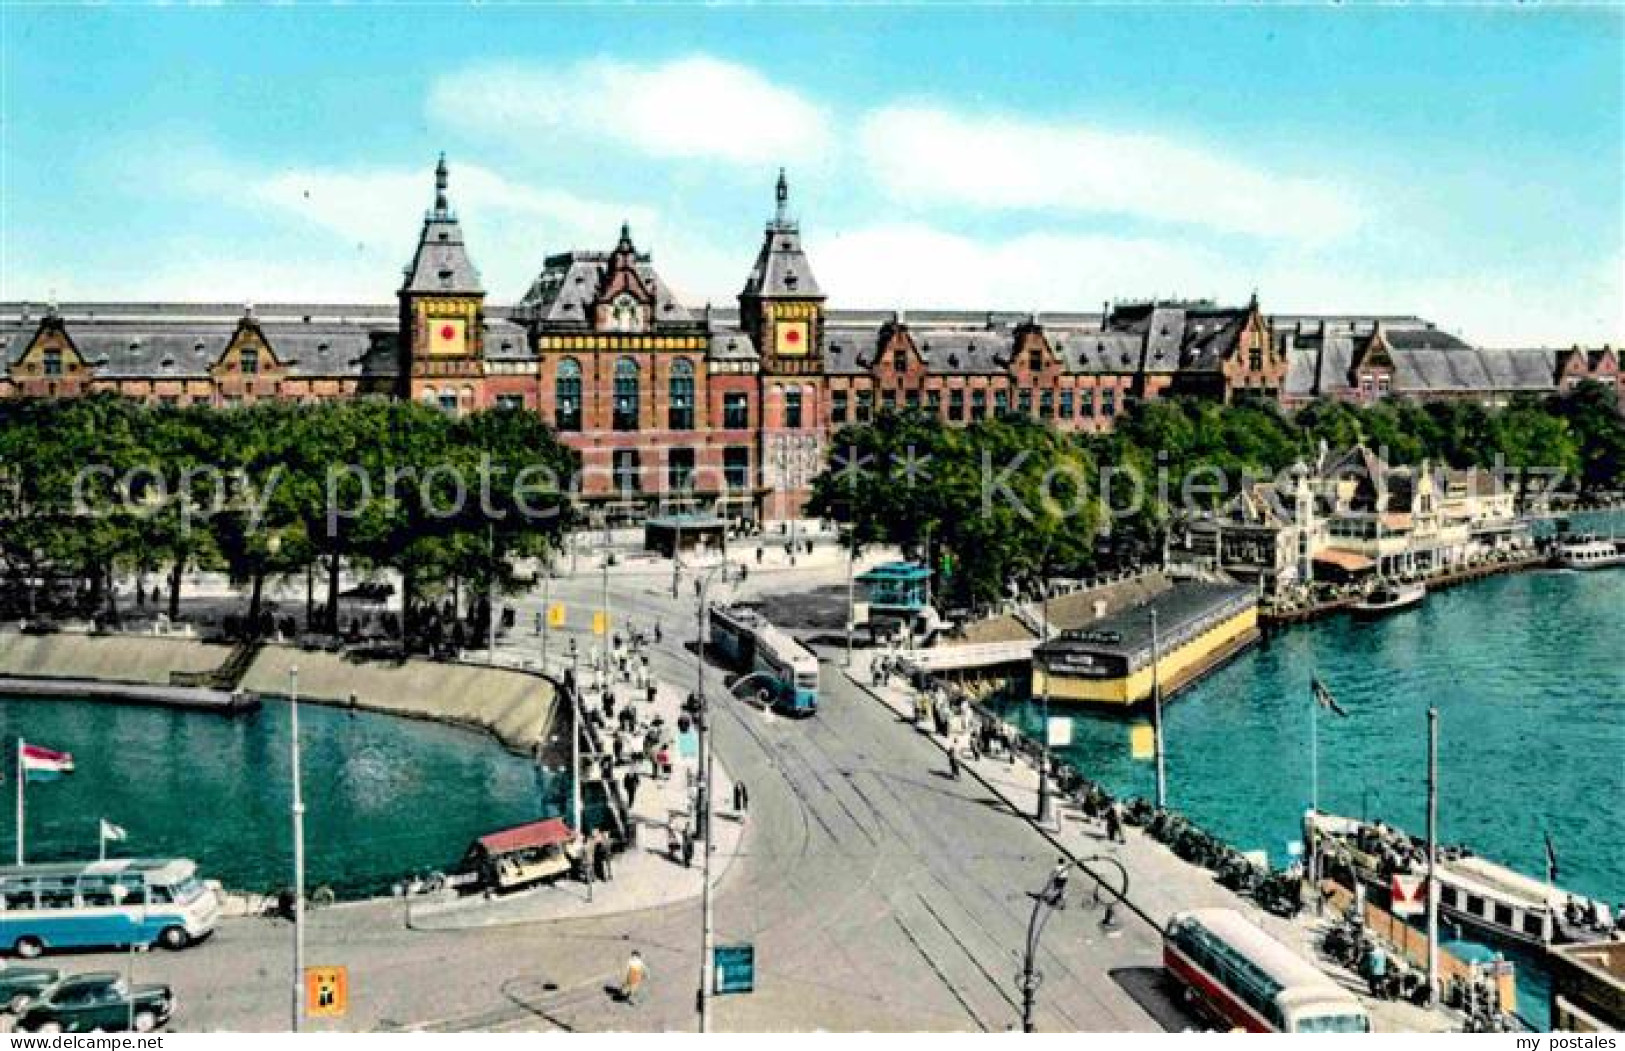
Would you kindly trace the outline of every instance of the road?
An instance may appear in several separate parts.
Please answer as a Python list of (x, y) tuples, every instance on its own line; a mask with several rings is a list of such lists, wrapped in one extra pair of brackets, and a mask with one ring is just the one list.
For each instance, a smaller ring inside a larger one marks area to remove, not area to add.
[[(747, 832), (718, 886), (717, 943), (750, 942), (756, 946), (757, 991), (718, 1000), (714, 1024), (728, 1030), (1004, 1030), (1019, 1026), (1018, 957), (1032, 903), (1026, 892), (1041, 888), (1057, 858), (1047, 841), (975, 781), (948, 778), (941, 751), (825, 663), (820, 713), (807, 721), (776, 718), (725, 696), (719, 673), (711, 677), (718, 757), (752, 792)], [(398, 903), (368, 903), (320, 910), (311, 916), (307, 961), (350, 967), (351, 1011), (344, 1019), (310, 1023), (313, 1029), (677, 1029), (694, 1027), (699, 967), (699, 904), (695, 901), (635, 915), (461, 932), (418, 932), (405, 928)], [(1037, 1019), (1040, 1030), (1159, 1030), (1190, 1025), (1161, 976), (1156, 934), (1131, 916), (1117, 932), (1105, 932), (1081, 878), (1074, 880), (1071, 906), (1053, 918), (1045, 935)], [(181, 998), (175, 1029), (285, 1029), (288, 1016), (289, 927), (259, 919), (229, 922), (212, 942), (178, 954), (143, 954), (137, 961), (139, 979), (171, 981)], [(692, 680), (693, 593), (672, 600), (667, 575), (617, 578), (612, 584), (618, 616), (665, 625), (654, 671), (671, 682)], [(634, 946), (642, 950), (652, 971), (651, 997), (639, 1008), (616, 1004), (605, 992)], [(554, 598), (594, 600), (596, 576), (555, 584)], [(124, 968), (127, 956), (110, 954), (63, 958), (71, 969)], [(526, 600), (519, 623), (528, 625), (535, 600)]]

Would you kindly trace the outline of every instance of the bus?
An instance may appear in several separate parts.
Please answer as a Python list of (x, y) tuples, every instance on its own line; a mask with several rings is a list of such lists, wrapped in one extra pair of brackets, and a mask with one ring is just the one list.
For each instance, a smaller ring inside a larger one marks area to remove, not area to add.
[(774, 626), (755, 609), (733, 606), (715, 606), (710, 609), (711, 644), (737, 668), (749, 674), (758, 674), (765, 678), (767, 701), (777, 710), (796, 715), (811, 715), (818, 709), (819, 665), (816, 657), (794, 637)]
[(154, 945), (177, 951), (206, 937), (214, 931), (222, 907), (216, 891), (197, 877), (195, 863), (187, 859), (109, 859), (95, 862), (55, 863), (0, 867), (0, 949), (30, 960), (51, 949)]
[(1164, 967), (1186, 986), (1205, 1012), (1225, 1026), (1250, 1032), (1301, 1033), (1369, 1033), (1370, 1017), (1358, 999), (1306, 960), (1233, 909), (1200, 909), (1176, 913), (1163, 934)]

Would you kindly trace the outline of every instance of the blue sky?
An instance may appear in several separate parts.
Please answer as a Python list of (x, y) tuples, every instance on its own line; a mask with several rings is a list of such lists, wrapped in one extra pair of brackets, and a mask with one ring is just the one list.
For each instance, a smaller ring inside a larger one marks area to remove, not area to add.
[(1486, 344), (1618, 343), (1625, 332), (1624, 10), (1511, 8), (891, 7), (27, 7), (1, 6), (1, 298), (389, 301), (431, 198), (434, 155), (448, 152), (454, 198), (494, 302), (517, 300), (549, 252), (612, 245), (622, 218), (688, 302), (732, 301), (755, 253), (778, 165), (786, 165), (814, 267), (835, 306), (1093, 309), (1106, 299), (1178, 294), (1241, 301), (1256, 287), (1266, 310), (1420, 313)]

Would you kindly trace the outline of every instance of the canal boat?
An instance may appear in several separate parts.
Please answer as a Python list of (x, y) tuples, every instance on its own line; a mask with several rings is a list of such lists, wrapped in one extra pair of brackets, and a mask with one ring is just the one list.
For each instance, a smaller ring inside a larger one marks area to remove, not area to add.
[(1383, 583), (1377, 586), (1351, 607), (1354, 616), (1364, 619), (1370, 619), (1405, 610), (1421, 604), (1426, 596), (1427, 590), (1424, 584)]
[[(1569, 892), (1472, 853), (1462, 845), (1439, 846), (1439, 912), (1445, 920), (1481, 935), (1542, 949), (1553, 944), (1598, 942), (1618, 935), (1608, 904)], [(1426, 841), (1380, 822), (1367, 822), (1322, 812), (1305, 816), (1306, 850), (1317, 833), (1321, 870), (1326, 876), (1351, 887), (1363, 884), (1372, 900), (1385, 904), (1391, 900), (1395, 876), (1426, 877)]]
[(1552, 557), (1553, 564), (1560, 568), (1583, 570), (1625, 565), (1625, 547), (1618, 541), (1590, 536), (1568, 538), (1555, 546)]

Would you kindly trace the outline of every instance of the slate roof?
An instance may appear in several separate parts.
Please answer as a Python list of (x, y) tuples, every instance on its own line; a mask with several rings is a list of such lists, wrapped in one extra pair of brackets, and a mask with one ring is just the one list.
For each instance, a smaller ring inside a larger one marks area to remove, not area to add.
[(412, 261), (406, 268), (402, 291), (422, 293), (484, 294), (480, 278), (467, 252), (460, 224), (451, 210), (447, 198), (447, 171), (443, 154), (436, 171), (436, 201), (433, 209), (426, 215), (418, 246)]
[[(592, 323), (593, 309), (610, 256), (607, 252), (574, 251), (550, 256), (515, 310), (515, 318), (537, 321), (545, 325), (588, 327)], [(695, 320), (690, 311), (679, 303), (670, 289), (654, 269), (647, 253), (638, 253), (635, 269), (639, 277), (654, 296), (653, 322), (655, 329), (674, 324), (689, 325)]]
[(714, 361), (759, 361), (759, 355), (750, 336), (741, 330), (735, 329), (714, 329), (710, 335), (707, 359)]
[[(63, 328), (95, 378), (124, 379), (204, 379), (228, 346), (237, 330), (237, 324), (177, 321), (166, 324), (147, 322), (97, 322), (68, 320)], [(333, 378), (394, 373), (397, 336), (394, 326), (276, 323), (260, 325), (260, 330), (274, 357), (293, 378)], [(8, 368), (17, 362), (32, 343), (39, 326), (37, 321), (21, 322), (10, 318), (0, 325), (0, 361)]]

